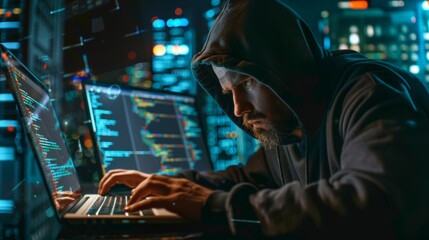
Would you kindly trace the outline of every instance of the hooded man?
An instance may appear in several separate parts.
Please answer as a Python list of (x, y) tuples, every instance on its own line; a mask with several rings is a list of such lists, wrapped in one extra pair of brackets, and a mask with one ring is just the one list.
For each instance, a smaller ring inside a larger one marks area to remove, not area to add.
[[(164, 207), (191, 220), (218, 224), (227, 223), (231, 232), (236, 235), (250, 237), (262, 236), (275, 237), (293, 236), (306, 237), (337, 237), (348, 238), (382, 236), (387, 239), (419, 239), (428, 237), (429, 197), (429, 155), (429, 96), (426, 87), (411, 74), (390, 64), (369, 59), (354, 51), (331, 51), (321, 48), (302, 19), (292, 10), (277, 0), (228, 0), (210, 31), (202, 50), (194, 56), (192, 66), (196, 79), (236, 124), (261, 141), (262, 147), (242, 166), (231, 166), (220, 172), (203, 172), (187, 171), (173, 178), (123, 170), (110, 171), (100, 182), (99, 194), (104, 194), (116, 183), (123, 183), (134, 189), (126, 210), (131, 211), (153, 207)], [(158, 196), (141, 201), (148, 195)]]

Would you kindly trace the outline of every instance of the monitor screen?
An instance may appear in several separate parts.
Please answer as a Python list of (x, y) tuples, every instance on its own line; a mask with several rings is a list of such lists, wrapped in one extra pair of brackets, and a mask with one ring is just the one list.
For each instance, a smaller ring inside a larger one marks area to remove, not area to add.
[(208, 155), (195, 97), (179, 93), (162, 92), (97, 81), (89, 81), (84, 83), (85, 104), (90, 117), (91, 127), (98, 157), (102, 165), (103, 174), (113, 169), (133, 169), (149, 173), (171, 175), (185, 169), (207, 170), (212, 168)]
[[(2, 52), (2, 65), (11, 90), (16, 100), (21, 115), (23, 120), (24, 127), (39, 164), (41, 168), (44, 179), (47, 184), (54, 201), (58, 210), (64, 209), (65, 205), (61, 205), (64, 199), (70, 199), (79, 195), (80, 189), (77, 173), (67, 146), (48, 92), (45, 86), (30, 72), (7, 50), (1, 46)], [(72, 201), (65, 201), (69, 203)]]

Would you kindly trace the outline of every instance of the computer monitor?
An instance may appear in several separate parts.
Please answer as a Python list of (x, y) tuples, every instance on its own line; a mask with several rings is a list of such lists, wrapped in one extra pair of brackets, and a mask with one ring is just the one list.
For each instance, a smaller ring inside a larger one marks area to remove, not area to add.
[(84, 100), (89, 119), (96, 155), (101, 164), (103, 174), (113, 169), (132, 169), (150, 173), (172, 175), (186, 169), (192, 169), (204, 171), (212, 168), (212, 164), (209, 158), (202, 126), (195, 96), (180, 93), (159, 91), (151, 89), (146, 89), (115, 83), (110, 83), (99, 81), (83, 81)]

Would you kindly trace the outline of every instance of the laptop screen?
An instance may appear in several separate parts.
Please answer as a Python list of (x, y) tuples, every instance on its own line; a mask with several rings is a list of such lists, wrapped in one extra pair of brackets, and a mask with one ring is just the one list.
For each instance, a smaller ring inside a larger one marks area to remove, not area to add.
[(86, 81), (83, 87), (85, 103), (90, 117), (93, 136), (101, 165), (103, 173), (113, 169), (133, 169), (149, 173), (153, 173), (171, 175), (185, 169), (207, 170), (212, 168), (206, 147), (200, 120), (194, 96), (177, 93), (157, 91), (98, 81)]
[[(77, 197), (81, 189), (78, 179), (76, 170), (66, 144), (55, 112), (51, 103), (51, 99), (45, 86), (30, 72), (6, 49), (1, 45), (1, 58), (2, 66), (11, 89), (17, 102), (18, 108), (21, 114), (24, 126), (37, 159), (41, 168), (44, 179), (56, 204), (58, 211), (66, 206), (61, 204), (66, 202), (70, 203), (72, 198)], [(65, 199), (65, 202), (60, 202)]]

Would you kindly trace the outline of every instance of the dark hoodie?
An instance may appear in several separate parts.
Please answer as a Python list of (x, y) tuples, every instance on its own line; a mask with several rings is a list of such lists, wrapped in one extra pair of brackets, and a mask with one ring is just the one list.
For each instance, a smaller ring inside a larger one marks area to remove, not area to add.
[(353, 51), (328, 51), (319, 46), (304, 21), (292, 10), (277, 0), (229, 0), (225, 5), (209, 33), (205, 46), (193, 59), (192, 66), (196, 79), (237, 125), (243, 128), (242, 119), (233, 115), (233, 103), (231, 96), (223, 94), (218, 80), (211, 65), (221, 66), (230, 70), (250, 75), (271, 89), (294, 113), (305, 133), (305, 139), (285, 138), (282, 145), (272, 150), (260, 149), (250, 158), (245, 166), (232, 166), (223, 171), (200, 173), (191, 171), (185, 172), (181, 176), (216, 190), (208, 199), (203, 210), (203, 221), (210, 223), (228, 222), (232, 233), (242, 236), (254, 237), (260, 234), (265, 236), (336, 237), (349, 238), (382, 236), (387, 239), (414, 239), (427, 237), (429, 210), (429, 120), (429, 97), (426, 87), (411, 74), (389, 64), (368, 59)]

